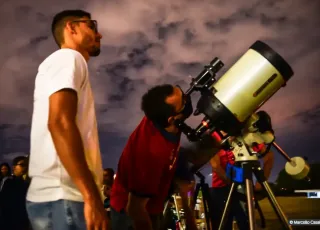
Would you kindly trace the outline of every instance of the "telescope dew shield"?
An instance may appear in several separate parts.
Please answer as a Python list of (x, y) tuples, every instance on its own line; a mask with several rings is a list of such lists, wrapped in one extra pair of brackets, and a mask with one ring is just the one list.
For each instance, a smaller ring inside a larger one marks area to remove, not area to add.
[(214, 95), (235, 117), (239, 122), (243, 122), (257, 110), (266, 101), (282, 87), (286, 85), (286, 83), (294, 73), (288, 63), (278, 54), (267, 45), (260, 41), (256, 41), (249, 49), (224, 75), (213, 85), (214, 91)]

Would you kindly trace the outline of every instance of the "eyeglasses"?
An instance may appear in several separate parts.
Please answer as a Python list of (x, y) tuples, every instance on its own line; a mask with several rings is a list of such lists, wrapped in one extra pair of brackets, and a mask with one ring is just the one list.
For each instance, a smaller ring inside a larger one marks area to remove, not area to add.
[(177, 113), (179, 113), (184, 110), (186, 104), (187, 98), (186, 100), (186, 96), (184, 92), (180, 86), (178, 85), (175, 86), (177, 87), (181, 90), (182, 94), (182, 99), (183, 105), (179, 112)]
[(84, 20), (74, 20), (70, 22), (82, 22), (87, 23), (88, 27), (91, 29), (96, 33), (98, 33), (98, 24), (96, 20), (86, 19), (82, 19)]

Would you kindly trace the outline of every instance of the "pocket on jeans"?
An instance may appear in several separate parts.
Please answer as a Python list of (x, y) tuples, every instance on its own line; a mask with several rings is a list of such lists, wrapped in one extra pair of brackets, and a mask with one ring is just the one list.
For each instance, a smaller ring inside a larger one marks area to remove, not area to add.
[[(84, 203), (82, 202), (70, 201), (64, 200), (64, 209), (67, 225), (71, 226), (75, 225), (76, 226), (85, 226), (84, 207)], [(77, 229), (76, 227), (75, 229)]]
[(34, 230), (49, 229), (49, 228), (52, 224), (52, 203), (50, 202), (43, 202), (41, 203), (26, 201), (26, 207), (29, 218), (29, 219)]

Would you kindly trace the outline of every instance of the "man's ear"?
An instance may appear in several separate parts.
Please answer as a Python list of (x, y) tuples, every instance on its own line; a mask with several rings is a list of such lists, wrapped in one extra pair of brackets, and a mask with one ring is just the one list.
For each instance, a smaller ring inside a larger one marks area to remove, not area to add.
[(172, 116), (168, 118), (168, 123), (169, 125), (173, 125), (175, 120), (176, 119)]
[(69, 21), (68, 23), (67, 21), (66, 27), (67, 31), (72, 34), (76, 34), (76, 32), (75, 25)]

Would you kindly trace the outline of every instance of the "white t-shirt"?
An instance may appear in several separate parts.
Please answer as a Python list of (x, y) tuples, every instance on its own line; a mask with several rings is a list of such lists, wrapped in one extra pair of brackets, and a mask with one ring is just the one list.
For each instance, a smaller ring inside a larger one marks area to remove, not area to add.
[(50, 95), (62, 89), (67, 88), (77, 91), (78, 99), (77, 124), (81, 135), (85, 151), (85, 156), (90, 169), (100, 190), (102, 186), (103, 176), (103, 171), (99, 143), (94, 101), (89, 79), (87, 63), (82, 55), (77, 51), (70, 49), (60, 49), (49, 56), (39, 66), (35, 82), (33, 112), (31, 132), (31, 145), (29, 167), (29, 175), (32, 179), (27, 195), (27, 200), (34, 202), (43, 202), (54, 201), (62, 199), (77, 201), (83, 201), (82, 195), (67, 173), (58, 156), (50, 133), (48, 129), (48, 121), (49, 99)]

